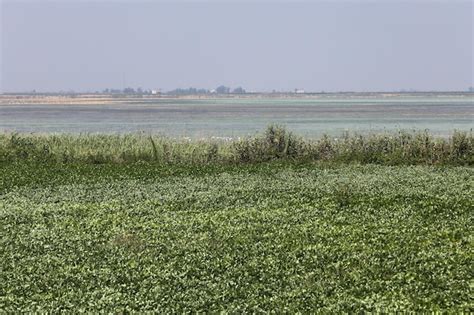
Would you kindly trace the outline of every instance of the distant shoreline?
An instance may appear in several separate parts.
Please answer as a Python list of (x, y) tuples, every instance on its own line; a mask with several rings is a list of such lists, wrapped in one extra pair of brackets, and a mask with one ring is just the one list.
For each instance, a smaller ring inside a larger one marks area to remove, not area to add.
[(474, 100), (474, 92), (332, 92), (330, 93), (306, 93), (302, 94), (290, 93), (256, 93), (234, 94), (204, 94), (182, 95), (161, 94), (157, 95), (141, 94), (131, 94), (127, 95), (123, 94), (81, 93), (73, 94), (51, 93), (10, 93), (0, 94), (0, 105), (33, 105), (37, 104), (46, 105), (111, 105), (115, 104), (152, 102), (156, 100), (174, 100), (178, 99), (183, 100), (242, 99), (328, 99), (367, 99), (415, 98), (428, 97), (436, 98), (441, 97), (453, 97), (466, 98), (470, 97)]

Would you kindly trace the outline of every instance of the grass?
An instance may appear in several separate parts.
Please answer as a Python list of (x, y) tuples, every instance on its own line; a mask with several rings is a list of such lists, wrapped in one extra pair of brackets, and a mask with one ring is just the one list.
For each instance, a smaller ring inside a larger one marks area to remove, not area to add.
[(426, 132), (364, 136), (346, 135), (338, 140), (326, 137), (316, 140), (302, 139), (277, 126), (270, 126), (264, 133), (255, 137), (227, 142), (174, 140), (150, 135), (32, 135), (4, 134), (0, 136), (0, 312), (133, 312), (156, 311), (164, 313), (213, 312), (242, 313), (246, 312), (331, 313), (415, 311), (472, 312), (473, 252), (472, 234), (474, 201), (473, 134), (456, 132), (450, 139), (434, 138)]
[(159, 311), (164, 313), (179, 312), (288, 312), (433, 311), (472, 312), (473, 242), (471, 230), (473, 223), (474, 168), (468, 167), (397, 166), (300, 163), (281, 160), (255, 164), (163, 165), (152, 163), (101, 164), (18, 161), (0, 164), (0, 308), (4, 312), (97, 312)]
[(447, 139), (434, 137), (428, 131), (388, 133), (384, 134), (361, 135), (346, 133), (337, 139), (326, 136), (315, 140), (303, 139), (279, 126), (269, 126), (263, 134), (231, 141), (171, 139), (166, 137), (143, 134), (107, 135), (100, 134), (66, 135), (6, 134), (0, 134), (0, 161), (20, 161), (24, 160), (63, 163), (134, 163), (139, 161), (166, 164), (203, 165), (214, 164), (232, 164), (251, 163), (274, 160), (309, 161), (328, 161), (332, 162), (393, 165), (411, 165), (415, 164), (436, 165), (474, 165), (474, 136), (472, 132), (462, 132), (456, 131)]

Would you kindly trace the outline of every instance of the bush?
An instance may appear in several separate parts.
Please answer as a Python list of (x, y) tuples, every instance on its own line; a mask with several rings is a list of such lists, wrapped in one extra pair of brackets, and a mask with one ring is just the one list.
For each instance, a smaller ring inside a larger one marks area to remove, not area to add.
[(60, 135), (12, 134), (0, 134), (0, 161), (52, 161), (62, 163), (126, 163), (145, 162), (165, 164), (196, 164), (248, 163), (274, 160), (313, 161), (328, 161), (342, 163), (351, 163), (395, 165), (411, 165), (416, 164), (439, 165), (474, 165), (474, 139), (472, 131), (468, 132), (454, 131), (450, 138), (436, 138), (427, 131), (411, 132), (401, 131), (397, 133), (372, 134), (366, 135), (344, 133), (341, 138), (332, 138), (327, 135), (315, 140), (302, 138), (277, 125), (270, 125), (263, 133), (256, 136), (233, 140), (229, 142), (212, 140), (202, 141), (194, 141), (183, 139), (172, 139), (161, 136), (141, 134), (113, 135), (92, 135), (88, 134), (72, 135), (68, 134)]

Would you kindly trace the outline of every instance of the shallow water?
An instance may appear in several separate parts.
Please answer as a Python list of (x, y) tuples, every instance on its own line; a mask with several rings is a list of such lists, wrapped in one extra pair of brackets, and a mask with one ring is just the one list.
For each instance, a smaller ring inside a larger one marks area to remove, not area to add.
[(474, 100), (471, 96), (455, 97), (443, 97), (386, 98), (356, 98), (288, 99), (206, 99), (196, 100), (174, 99), (164, 99), (125, 104), (97, 105), (54, 105), (40, 104), (18, 105), (0, 105), (0, 131), (36, 132), (47, 133), (77, 133), (81, 132), (94, 133), (98, 132), (113, 133), (135, 132), (139, 131), (161, 133), (171, 136), (202, 137), (233, 137), (253, 134), (264, 129), (270, 123), (282, 124), (299, 134), (309, 137), (316, 137), (323, 134), (338, 135), (347, 130), (362, 133), (417, 129), (422, 130), (426, 129), (435, 134), (444, 136), (448, 135), (454, 130), (469, 130), (474, 128)]

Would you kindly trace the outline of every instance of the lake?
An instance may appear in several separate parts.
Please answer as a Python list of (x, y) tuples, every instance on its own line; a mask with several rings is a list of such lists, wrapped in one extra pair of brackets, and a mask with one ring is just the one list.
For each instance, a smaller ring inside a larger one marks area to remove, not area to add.
[(251, 135), (264, 129), (268, 124), (273, 123), (284, 125), (294, 132), (307, 137), (318, 137), (325, 133), (336, 136), (347, 130), (362, 133), (369, 133), (401, 130), (429, 130), (436, 135), (447, 136), (454, 130), (469, 130), (474, 127), (474, 99), (471, 95), (442, 97), (438, 96), (428, 97), (382, 97), (370, 98), (336, 97), (277, 99), (266, 98), (212, 99), (156, 99), (114, 104), (89, 104), (85, 105), (69, 104), (0, 104), (0, 131), (16, 132), (62, 133), (123, 133), (140, 131), (165, 134), (171, 136), (199, 138), (206, 137), (233, 137)]

